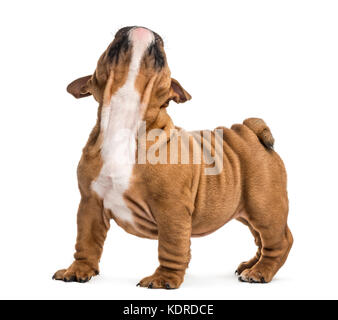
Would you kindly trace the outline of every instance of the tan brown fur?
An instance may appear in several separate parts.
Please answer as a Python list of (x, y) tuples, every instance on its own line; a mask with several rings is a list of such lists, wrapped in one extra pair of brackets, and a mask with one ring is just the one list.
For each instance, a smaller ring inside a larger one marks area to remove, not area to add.
[[(69, 268), (58, 271), (53, 277), (58, 280), (86, 282), (99, 272), (99, 262), (111, 218), (128, 232), (140, 237), (159, 240), (159, 259), (160, 265), (152, 275), (141, 280), (139, 285), (143, 287), (158, 288), (178, 288), (181, 284), (190, 260), (190, 238), (196, 236), (204, 236), (218, 229), (231, 220), (236, 219), (247, 225), (255, 238), (255, 242), (259, 248), (255, 257), (247, 262), (240, 264), (237, 270), (241, 281), (258, 282), (269, 282), (284, 263), (292, 245), (292, 236), (287, 225), (288, 205), (286, 186), (286, 174), (282, 160), (272, 148), (274, 141), (270, 130), (262, 120), (253, 118), (245, 120), (243, 124), (234, 125), (231, 129), (221, 128), (223, 132), (223, 169), (219, 175), (204, 175), (204, 169), (209, 166), (205, 163), (197, 164), (135, 164), (129, 188), (124, 195), (124, 200), (133, 213), (133, 225), (120, 220), (110, 210), (104, 209), (102, 199), (91, 189), (91, 184), (98, 176), (102, 166), (100, 122), (102, 106), (110, 101), (111, 97), (125, 81), (128, 70), (128, 52), (120, 59), (124, 63), (114, 64), (108, 61), (108, 50), (101, 56), (95, 73), (84, 83), (83, 79), (70, 85), (69, 90), (76, 98), (92, 94), (99, 103), (97, 122), (84, 149), (78, 168), (78, 178), (81, 200), (78, 212), (78, 234), (76, 246), (75, 261)], [(167, 134), (162, 143), (166, 146), (169, 158), (170, 154), (169, 141), (169, 131), (176, 128), (166, 110), (170, 100), (180, 103), (188, 100), (192, 97), (171, 77), (167, 62), (161, 70), (153, 67), (151, 57), (145, 57), (142, 63), (136, 86), (146, 107), (142, 112), (147, 125), (147, 131), (156, 128), (163, 129)], [(193, 140), (191, 136), (188, 144), (193, 145)], [(153, 144), (147, 143), (147, 151)], [(189, 151), (192, 159), (192, 147)], [(114, 42), (120, 37), (118, 33)], [(163, 43), (161, 49), (164, 55)], [(180, 146), (183, 139), (179, 139)]]

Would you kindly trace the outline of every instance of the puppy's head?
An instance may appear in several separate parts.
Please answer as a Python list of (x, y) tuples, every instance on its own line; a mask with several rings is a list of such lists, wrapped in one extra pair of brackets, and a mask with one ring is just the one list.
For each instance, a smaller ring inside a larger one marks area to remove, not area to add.
[(126, 27), (121, 29), (117, 32), (113, 41), (101, 56), (98, 62), (97, 67), (93, 75), (80, 78), (74, 81), (67, 87), (67, 91), (77, 98), (80, 98), (92, 95), (102, 105), (109, 105), (112, 97), (118, 93), (126, 98), (132, 89), (137, 93), (140, 103), (144, 109), (154, 109), (168, 106), (169, 100), (173, 100), (177, 103), (182, 103), (192, 98), (183, 88), (176, 79), (172, 79), (165, 54), (163, 40), (158, 34), (146, 28), (140, 27)]

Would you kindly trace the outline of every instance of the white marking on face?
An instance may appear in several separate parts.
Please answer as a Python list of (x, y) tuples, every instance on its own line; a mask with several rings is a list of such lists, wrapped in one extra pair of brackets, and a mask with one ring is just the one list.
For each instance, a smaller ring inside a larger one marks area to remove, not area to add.
[(104, 105), (102, 109), (101, 118), (101, 128), (103, 135), (103, 141), (101, 150), (101, 154), (103, 161), (103, 165), (100, 173), (96, 180), (92, 182), (92, 189), (103, 199), (104, 207), (111, 210), (112, 214), (116, 217), (124, 221), (131, 223), (133, 222), (131, 210), (126, 205), (123, 198), (124, 192), (128, 189), (133, 167), (135, 161), (136, 141), (136, 135), (139, 123), (142, 119), (140, 117), (141, 100), (139, 92), (135, 89), (135, 82), (139, 72), (140, 64), (145, 52), (149, 46), (154, 40), (154, 36), (152, 32), (146, 29), (140, 28), (130, 30), (129, 39), (132, 43), (132, 56), (126, 82), (112, 97), (109, 105)]

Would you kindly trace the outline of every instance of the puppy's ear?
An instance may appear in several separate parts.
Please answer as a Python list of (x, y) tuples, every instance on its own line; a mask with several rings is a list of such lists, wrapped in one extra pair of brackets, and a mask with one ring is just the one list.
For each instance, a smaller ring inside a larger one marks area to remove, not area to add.
[(77, 99), (89, 96), (92, 94), (89, 91), (89, 82), (92, 76), (90, 75), (78, 79), (70, 83), (67, 87), (67, 92), (73, 95)]
[(183, 103), (191, 99), (192, 98), (190, 94), (182, 87), (178, 81), (172, 78), (171, 81), (170, 96), (170, 100), (174, 100), (177, 103)]

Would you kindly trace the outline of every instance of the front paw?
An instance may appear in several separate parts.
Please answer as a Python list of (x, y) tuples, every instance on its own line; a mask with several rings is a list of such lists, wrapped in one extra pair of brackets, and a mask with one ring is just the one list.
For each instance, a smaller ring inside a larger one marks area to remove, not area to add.
[(63, 269), (56, 272), (53, 277), (53, 280), (58, 280), (66, 282), (76, 282), (83, 283), (87, 282), (94, 276), (98, 275), (99, 271), (94, 269), (85, 263), (84, 262), (74, 261), (72, 265), (67, 269)]
[(153, 275), (145, 278), (140, 281), (137, 285), (138, 286), (142, 287), (146, 287), (150, 289), (175, 289), (179, 288), (183, 281), (184, 273), (185, 272), (171, 270), (166, 268), (161, 268), (160, 266)]

